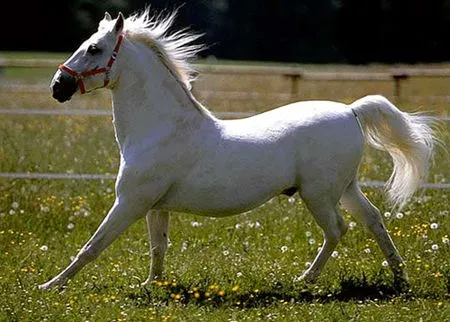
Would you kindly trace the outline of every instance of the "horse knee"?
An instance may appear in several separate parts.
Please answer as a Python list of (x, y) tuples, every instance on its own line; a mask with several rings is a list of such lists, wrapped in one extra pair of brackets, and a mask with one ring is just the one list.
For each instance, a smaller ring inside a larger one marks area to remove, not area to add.
[(166, 253), (168, 246), (167, 248), (167, 243), (163, 243), (156, 246), (152, 247), (151, 252), (153, 257), (162, 257)]
[(97, 248), (90, 246), (86, 246), (82, 248), (78, 254), (77, 253), (76, 259), (83, 262), (89, 262), (94, 260), (98, 257), (100, 253), (99, 249), (95, 249)]

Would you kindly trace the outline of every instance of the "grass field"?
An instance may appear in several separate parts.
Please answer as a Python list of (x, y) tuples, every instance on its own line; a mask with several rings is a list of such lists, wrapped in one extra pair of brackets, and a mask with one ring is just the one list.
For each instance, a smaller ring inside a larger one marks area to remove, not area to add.
[[(95, 261), (84, 269), (62, 290), (40, 291), (37, 287), (65, 267), (99, 224), (114, 200), (114, 181), (34, 180), (0, 180), (0, 321), (334, 321), (448, 321), (450, 317), (450, 203), (448, 190), (423, 190), (415, 196), (401, 214), (391, 213), (386, 206), (380, 189), (364, 188), (365, 193), (382, 211), (387, 226), (400, 252), (407, 261), (406, 267), (411, 283), (411, 291), (400, 294), (393, 288), (392, 275), (374, 241), (361, 225), (344, 212), (345, 217), (352, 227), (338, 247), (336, 257), (331, 258), (317, 283), (310, 285), (293, 281), (313, 259), (322, 242), (321, 232), (298, 197), (294, 200), (281, 196), (244, 215), (218, 219), (176, 213), (171, 218), (170, 245), (166, 259), (166, 279), (148, 287), (141, 287), (140, 283), (147, 277), (149, 261), (146, 227), (144, 220), (137, 222)], [(2, 115), (0, 119), (0, 172), (57, 172), (115, 174), (118, 166), (118, 156), (110, 117), (35, 117)], [(347, 92), (342, 92), (342, 84), (304, 84), (309, 96), (320, 98), (353, 100), (363, 93), (377, 92), (381, 83), (360, 82), (351, 84)], [(51, 100), (47, 93), (0, 93), (0, 108), (65, 108)], [(360, 174), (360, 180), (384, 180), (390, 175), (391, 165), (386, 154), (368, 149)], [(407, 87), (405, 93), (411, 92), (436, 114), (448, 115), (450, 110), (447, 105), (426, 98), (446, 89), (446, 81), (436, 79), (431, 84), (425, 80), (414, 85), (417, 90)], [(47, 71), (31, 75), (29, 71), (6, 71), (0, 78), (4, 82), (34, 84), (49, 83)], [(449, 183), (450, 165), (445, 152), (437, 151), (429, 182)], [(103, 108), (109, 104), (106, 92), (74, 99), (68, 106), (80, 108)], [(450, 142), (449, 122), (443, 125), (442, 138), (447, 147)], [(211, 79), (208, 86), (224, 88), (229, 79)], [(404, 110), (414, 110), (418, 107), (406, 99), (398, 104)], [(256, 110), (256, 102), (243, 102), (247, 110)], [(264, 109), (282, 102), (257, 102)]]

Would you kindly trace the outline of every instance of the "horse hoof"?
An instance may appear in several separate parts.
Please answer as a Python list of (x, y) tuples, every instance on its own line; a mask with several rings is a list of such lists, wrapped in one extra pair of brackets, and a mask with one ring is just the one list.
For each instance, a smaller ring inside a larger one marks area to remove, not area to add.
[(310, 283), (314, 283), (316, 281), (317, 277), (312, 275), (313, 274), (303, 274), (300, 276), (298, 276), (294, 278), (294, 283), (301, 282)]
[(410, 285), (408, 279), (403, 277), (398, 277), (394, 279), (394, 289), (400, 293), (408, 293), (410, 290)]

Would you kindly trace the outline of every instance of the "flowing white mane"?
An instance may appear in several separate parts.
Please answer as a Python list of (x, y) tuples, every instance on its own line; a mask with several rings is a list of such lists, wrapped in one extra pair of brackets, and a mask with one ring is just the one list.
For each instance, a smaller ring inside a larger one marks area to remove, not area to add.
[[(191, 43), (203, 35), (188, 32), (186, 29), (170, 33), (168, 32), (173, 23), (177, 13), (176, 11), (164, 16), (160, 14), (155, 16), (151, 16), (148, 8), (142, 12), (134, 14), (126, 18), (123, 31), (129, 38), (143, 43), (156, 52), (163, 62), (185, 86), (189, 91), (191, 87), (189, 83), (195, 79), (195, 71), (189, 61), (196, 57), (197, 53), (203, 49), (201, 45)], [(99, 24), (99, 29), (106, 27), (106, 24), (114, 23), (114, 21), (108, 21), (104, 20)]]

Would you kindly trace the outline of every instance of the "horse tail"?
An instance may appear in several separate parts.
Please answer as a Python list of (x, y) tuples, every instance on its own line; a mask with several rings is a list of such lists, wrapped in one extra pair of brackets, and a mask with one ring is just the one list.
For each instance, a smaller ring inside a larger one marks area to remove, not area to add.
[(401, 209), (419, 186), (427, 178), (429, 165), (432, 155), (434, 145), (437, 140), (433, 133), (432, 127), (435, 122), (435, 118), (416, 113), (412, 114), (401, 111), (382, 95), (370, 95), (356, 101), (350, 105), (359, 121), (365, 135), (365, 139), (368, 144), (378, 149), (388, 152), (393, 160), (393, 171), (386, 185), (388, 200), (393, 207)]

